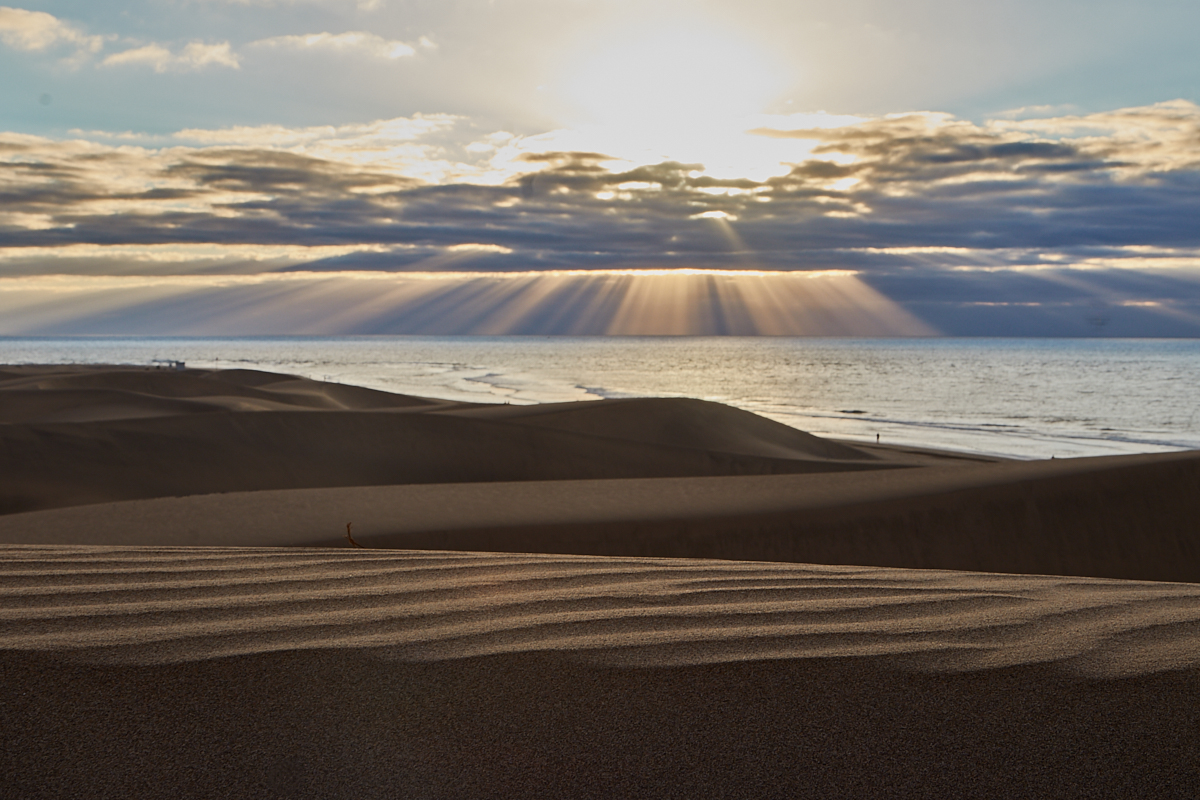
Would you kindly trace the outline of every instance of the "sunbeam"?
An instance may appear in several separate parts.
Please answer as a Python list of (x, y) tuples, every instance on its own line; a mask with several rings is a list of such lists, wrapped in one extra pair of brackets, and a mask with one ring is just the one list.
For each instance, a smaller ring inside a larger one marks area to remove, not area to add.
[(154, 329), (176, 334), (458, 334), (926, 336), (938, 332), (865, 283), (852, 271), (790, 272), (703, 270), (610, 270), (500, 273), (289, 273), (237, 276), (116, 277), (38, 276), (0, 280), (0, 333), (12, 335), (93, 332), (138, 334)]

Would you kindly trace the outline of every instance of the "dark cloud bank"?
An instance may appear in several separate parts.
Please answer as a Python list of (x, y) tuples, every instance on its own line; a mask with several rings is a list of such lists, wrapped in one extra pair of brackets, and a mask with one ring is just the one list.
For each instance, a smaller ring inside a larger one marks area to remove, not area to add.
[[(710, 177), (702, 165), (670, 161), (618, 170), (603, 153), (527, 153), (517, 174), (497, 185), (461, 181), (435, 185), (345, 161), (271, 149), (234, 147), (143, 151), (0, 136), (1, 184), (3, 275), (139, 272), (138, 262), (119, 267), (101, 258), (48, 257), (43, 249), (76, 244), (123, 245), (207, 244), (380, 246), (321, 260), (274, 265), (272, 269), (314, 272), (467, 270), (491, 272), (618, 269), (855, 270), (860, 279), (942, 333), (965, 335), (1097, 335), (1200, 336), (1200, 108), (1179, 101), (1085, 120), (1044, 121), (1043, 126), (979, 126), (934, 116), (891, 117), (838, 129), (755, 132), (760, 136), (818, 140), (812, 158), (767, 181)], [(375, 332), (410, 332), (417, 313)], [(185, 261), (172, 266), (180, 272), (203, 272)], [(261, 267), (234, 264), (228, 271), (261, 271)]]

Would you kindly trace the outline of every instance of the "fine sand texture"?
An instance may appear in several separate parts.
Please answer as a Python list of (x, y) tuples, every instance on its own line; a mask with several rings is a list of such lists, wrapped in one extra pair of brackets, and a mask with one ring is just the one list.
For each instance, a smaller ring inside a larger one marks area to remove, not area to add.
[(676, 398), (517, 406), (452, 403), (247, 370), (173, 370), (132, 367), (0, 366), (0, 798), (1197, 798), (1200, 785), (1200, 452), (1025, 462), (829, 441), (720, 404)]
[(7, 546), (0, 551), (0, 662), (4, 797), (522, 798), (873, 797), (970, 798), (1191, 798), (1200, 779), (1200, 585), (705, 560), (289, 548), (127, 548)]

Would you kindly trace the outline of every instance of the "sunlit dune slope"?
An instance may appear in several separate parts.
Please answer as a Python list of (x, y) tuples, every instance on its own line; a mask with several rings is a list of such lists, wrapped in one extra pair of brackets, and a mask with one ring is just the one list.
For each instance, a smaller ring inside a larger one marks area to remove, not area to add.
[(1200, 585), (1039, 576), (709, 560), (387, 550), (355, 551), (318, 548), (154, 548), (0, 545), (0, 651), (75, 653), (90, 663), (141, 664), (174, 663), (277, 651), (347, 648), (404, 661), (433, 661), (521, 652), (570, 651), (580, 661), (625, 666), (678, 666), (754, 659), (900, 656), (907, 667), (942, 672), (1053, 664), (1065, 673), (1110, 678), (1200, 667)]

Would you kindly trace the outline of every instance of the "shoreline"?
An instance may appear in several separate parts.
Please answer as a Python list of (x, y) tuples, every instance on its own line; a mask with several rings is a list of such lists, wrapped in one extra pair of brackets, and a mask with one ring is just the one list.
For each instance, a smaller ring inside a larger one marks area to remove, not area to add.
[[(885, 442), (1003, 455), (1025, 459), (1164, 452), (1200, 447), (1191, 400), (1182, 390), (1197, 373), (1196, 343), (1144, 342), (1072, 342), (1065, 340), (858, 340), (734, 338), (661, 340), (639, 344), (618, 339), (580, 340), (450, 337), (360, 339), (233, 339), (203, 339), (67, 340), (33, 343), (10, 350), (11, 360), (59, 362), (86, 358), (144, 364), (153, 358), (175, 358), (208, 368), (248, 367), (362, 385), (388, 391), (469, 401), (553, 402), (580, 398), (581, 394), (703, 397), (733, 404), (823, 436), (870, 443), (880, 431)], [(960, 367), (927, 384), (915, 378), (942, 360)], [(1133, 369), (1111, 374), (1105, 366), (1113, 359)], [(870, 366), (879, 355), (892, 367), (881, 372)], [(750, 370), (751, 383), (738, 388), (740, 369)], [(802, 378), (810, 373), (821, 388)]]

